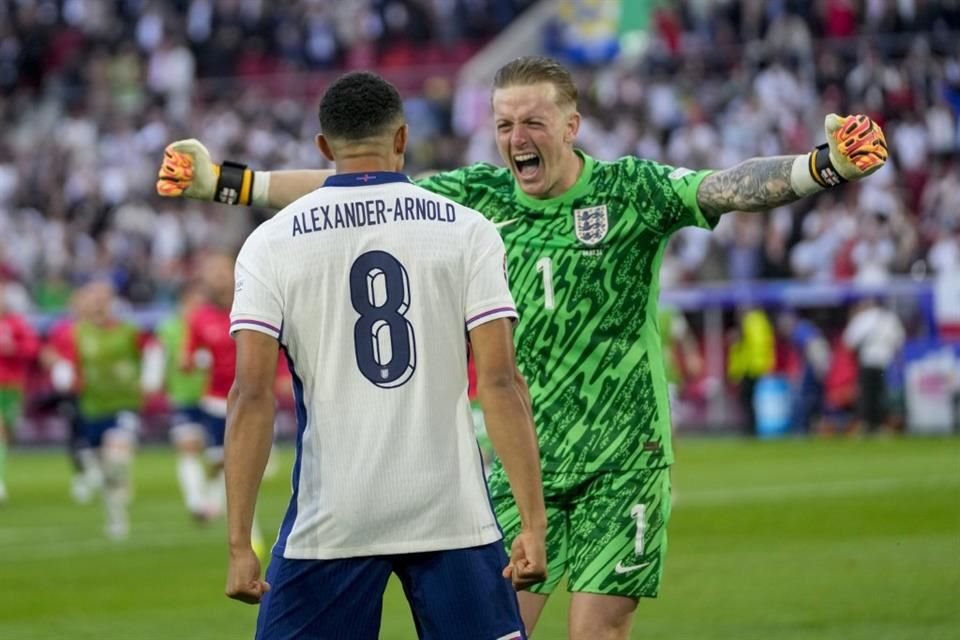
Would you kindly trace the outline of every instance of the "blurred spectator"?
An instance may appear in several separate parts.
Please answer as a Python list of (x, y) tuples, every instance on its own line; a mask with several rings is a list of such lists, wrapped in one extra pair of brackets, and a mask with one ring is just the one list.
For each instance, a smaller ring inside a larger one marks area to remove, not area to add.
[(800, 371), (794, 386), (792, 416), (793, 429), (803, 432), (818, 430), (818, 424), (824, 413), (825, 391), (824, 382), (831, 364), (831, 356), (830, 345), (819, 328), (807, 319), (799, 318), (794, 311), (784, 311), (777, 317), (777, 329), (779, 334), (786, 339), (796, 352), (800, 360)]
[(936, 240), (929, 250), (927, 260), (930, 266), (936, 274), (943, 274), (960, 270), (960, 226), (953, 229), (945, 228), (940, 231)]
[(801, 240), (794, 245), (790, 254), (790, 265), (794, 275), (803, 279), (822, 282), (835, 280), (836, 274), (835, 262), (837, 255), (844, 243), (853, 237), (856, 225), (843, 204), (837, 200), (834, 194), (828, 192), (820, 196), (814, 208), (804, 218), (801, 225)]
[(683, 313), (679, 310), (668, 305), (660, 305), (658, 319), (665, 370), (672, 397), (677, 393), (678, 386), (685, 381), (693, 381), (698, 379), (704, 374), (704, 365), (697, 339)]
[[(938, 332), (942, 339), (960, 343), (960, 224), (957, 227), (942, 229), (927, 255), (927, 262), (935, 273), (934, 290), (934, 314)], [(958, 375), (958, 385), (960, 385), (960, 375)]]
[(761, 377), (770, 373), (775, 366), (775, 347), (774, 332), (766, 313), (761, 309), (738, 309), (738, 324), (732, 335), (733, 339), (729, 349), (727, 371), (729, 379), (738, 385), (738, 393), (744, 416), (745, 428), (749, 435), (756, 435), (757, 429), (754, 399), (756, 383)]
[(884, 307), (876, 299), (868, 298), (859, 302), (852, 312), (852, 316), (843, 334), (843, 343), (856, 353), (859, 368), (858, 383), (858, 416), (860, 428), (872, 432), (888, 426), (888, 389), (886, 379), (886, 370), (897, 356), (905, 340), (905, 330), (897, 315), (892, 311)]
[(851, 258), (856, 270), (855, 275), (856, 282), (863, 285), (872, 286), (882, 285), (889, 279), (891, 270), (896, 254), (896, 247), (891, 237), (888, 217), (881, 212), (863, 214), (859, 227), (860, 233), (852, 249)]

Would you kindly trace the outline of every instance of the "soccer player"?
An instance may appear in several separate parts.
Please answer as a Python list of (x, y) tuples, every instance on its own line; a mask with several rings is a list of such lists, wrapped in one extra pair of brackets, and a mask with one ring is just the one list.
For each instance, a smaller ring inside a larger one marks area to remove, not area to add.
[[(476, 212), (417, 187), (401, 172), (407, 135), (399, 92), (376, 74), (361, 72), (340, 77), (321, 99), (318, 147), (339, 169), (320, 188), (289, 206), (250, 235), (238, 256), (231, 328), (237, 344), (237, 372), (229, 403), (226, 454), (230, 562), (226, 594), (246, 602), (261, 602), (257, 638), (347, 637), (362, 640), (378, 638), (383, 594), (391, 571), (402, 581), (421, 639), (512, 639), (525, 637), (512, 582), (519, 587), (545, 577), (544, 509), (535, 432), (514, 358), (513, 328), (516, 312), (504, 273), (505, 250), (494, 226)], [(264, 584), (249, 538), (256, 495), (269, 450), (274, 403), (272, 389), (278, 347), (284, 351), (293, 374), (299, 424), (292, 497)], [(470, 416), (467, 389), (465, 331), (471, 341), (488, 429), (512, 484), (522, 524), (508, 560), (487, 492)]]
[[(205, 432), (203, 443), (206, 459), (206, 470), (202, 490), (190, 498), (199, 500), (189, 509), (201, 520), (212, 518), (222, 514), (224, 497), (223, 448), (227, 409), (227, 397), (234, 378), (236, 359), (235, 345), (230, 336), (230, 309), (234, 299), (234, 286), (233, 281), (234, 259), (225, 253), (213, 252), (203, 258), (200, 268), (201, 281), (205, 299), (186, 316), (186, 335), (184, 340), (181, 364), (184, 371), (205, 371), (207, 383), (200, 399), (198, 416)], [(197, 491), (197, 487), (190, 487), (191, 493)]]
[(79, 456), (84, 466), (89, 489), (101, 489), (106, 513), (106, 532), (109, 538), (122, 539), (129, 535), (128, 506), (131, 496), (131, 470), (136, 442), (137, 414), (141, 407), (141, 356), (147, 337), (133, 324), (117, 317), (113, 312), (114, 288), (108, 281), (96, 281), (86, 285), (84, 294), (85, 317), (76, 322), (63, 345), (65, 356), (58, 364), (73, 370), (60, 375), (77, 381), (79, 418), (82, 428), (83, 439)]
[(0, 505), (7, 501), (7, 491), (5, 483), (5, 468), (7, 449), (22, 412), (24, 390), (28, 369), (38, 354), (40, 345), (38, 335), (24, 317), (8, 308), (2, 285), (0, 288)]
[(84, 443), (83, 429), (77, 406), (77, 383), (74, 362), (75, 355), (73, 333), (76, 323), (85, 318), (89, 306), (86, 302), (86, 287), (79, 287), (72, 292), (69, 304), (69, 313), (53, 324), (46, 336), (39, 355), (40, 364), (48, 374), (52, 392), (45, 400), (44, 405), (53, 409), (67, 424), (69, 434), (67, 443), (72, 472), (70, 494), (78, 504), (86, 504), (92, 499), (98, 487), (90, 485), (90, 478), (86, 472), (90, 467), (81, 458), (82, 452), (88, 451)]
[[(580, 123), (576, 87), (568, 70), (549, 58), (522, 57), (501, 67), (494, 78), (492, 103), (497, 143), (505, 168), (482, 163), (432, 176), (417, 184), (482, 212), (498, 225), (507, 249), (511, 288), (524, 317), (517, 327), (517, 361), (529, 384), (540, 445), (548, 513), (548, 581), (519, 595), (527, 630), (532, 630), (548, 596), (566, 574), (572, 595), (569, 616), (570, 639), (627, 639), (639, 598), (658, 594), (666, 546), (672, 452), (667, 388), (657, 327), (658, 267), (671, 233), (688, 224), (712, 229), (725, 211), (765, 211), (872, 173), (887, 161), (886, 143), (878, 126), (865, 116), (825, 117), (827, 142), (806, 155), (754, 158), (724, 170), (690, 171), (631, 156), (609, 163), (596, 160), (574, 147)], [(328, 171), (254, 172), (238, 164), (214, 165), (200, 142), (189, 140), (170, 144), (160, 171), (159, 194), (280, 208), (321, 185)], [(517, 516), (499, 468), (491, 476), (491, 493), (507, 541), (516, 533)]]
[(163, 354), (163, 386), (174, 409), (171, 421), (170, 437), (177, 451), (177, 477), (186, 508), (195, 519), (203, 522), (208, 516), (206, 488), (207, 484), (206, 470), (201, 457), (205, 448), (206, 438), (199, 402), (208, 384), (208, 371), (204, 369), (185, 370), (181, 365), (185, 347), (187, 328), (187, 320), (205, 300), (203, 290), (196, 284), (190, 284), (181, 292), (179, 309), (159, 324), (155, 331), (156, 337)]

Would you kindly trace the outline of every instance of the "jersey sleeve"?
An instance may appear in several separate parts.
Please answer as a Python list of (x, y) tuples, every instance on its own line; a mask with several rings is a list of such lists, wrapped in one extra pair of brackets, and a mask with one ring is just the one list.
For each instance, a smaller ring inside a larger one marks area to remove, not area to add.
[(467, 171), (465, 167), (433, 174), (420, 179), (416, 180), (417, 185), (431, 192), (448, 198), (459, 203), (465, 203), (467, 195), (466, 182)]
[(710, 230), (716, 226), (718, 219), (709, 220), (703, 213), (698, 203), (697, 192), (701, 182), (713, 172), (709, 170), (698, 171), (674, 167), (636, 158), (627, 158), (627, 171), (638, 178), (632, 181), (637, 187), (636, 203), (645, 224), (668, 235), (683, 227), (694, 226)]
[(465, 299), (465, 323), (468, 331), (493, 320), (503, 318), (518, 318), (516, 307), (508, 286), (506, 270), (506, 251), (502, 240), (493, 224), (483, 220), (474, 236), (473, 249), (467, 269), (468, 278)]
[(512, 206), (504, 207), (504, 199), (512, 196), (515, 186), (509, 170), (486, 163), (477, 163), (469, 166), (434, 174), (417, 181), (417, 185), (434, 193), (448, 198), (479, 213), (484, 217), (497, 222), (514, 215)]
[(283, 315), (282, 300), (275, 272), (272, 267), (268, 246), (263, 236), (255, 231), (244, 244), (238, 256), (235, 267), (235, 293), (230, 319), (230, 332), (232, 336), (239, 330), (251, 330), (261, 332), (279, 340), (281, 333)]

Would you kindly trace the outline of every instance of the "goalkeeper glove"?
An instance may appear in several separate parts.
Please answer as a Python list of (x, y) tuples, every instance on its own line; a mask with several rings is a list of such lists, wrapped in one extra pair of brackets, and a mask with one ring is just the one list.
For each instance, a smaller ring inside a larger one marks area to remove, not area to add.
[(159, 171), (156, 186), (157, 194), (166, 197), (178, 197), (183, 196), (193, 199), (219, 202), (227, 204), (254, 205), (265, 206), (270, 174), (262, 172), (254, 172), (245, 165), (227, 161), (220, 165), (214, 163), (206, 147), (196, 139), (187, 139), (171, 143), (164, 149), (164, 158)]
[(889, 155), (883, 132), (878, 125), (865, 115), (854, 115), (843, 117), (829, 113), (825, 119), (826, 143), (820, 145), (807, 155), (798, 157), (794, 162), (791, 175), (792, 186), (798, 195), (803, 196), (850, 181), (858, 180), (876, 171), (884, 165)]

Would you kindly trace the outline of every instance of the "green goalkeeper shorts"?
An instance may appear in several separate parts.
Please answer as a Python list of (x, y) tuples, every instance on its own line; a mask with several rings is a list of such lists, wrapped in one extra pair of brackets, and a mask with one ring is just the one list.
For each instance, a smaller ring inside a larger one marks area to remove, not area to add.
[[(547, 517), (547, 542), (548, 580), (532, 587), (530, 592), (548, 595), (567, 575), (569, 591), (636, 597), (656, 597), (659, 591), (667, 545), (667, 526), (671, 509), (670, 468), (587, 474), (565, 473), (545, 473), (543, 478)], [(490, 491), (509, 555), (510, 545), (520, 529), (519, 515), (502, 468), (498, 464), (490, 479)]]
[(13, 432), (17, 426), (22, 412), (23, 400), (23, 393), (19, 388), (11, 387), (4, 387), (0, 386), (0, 419), (9, 432)]

